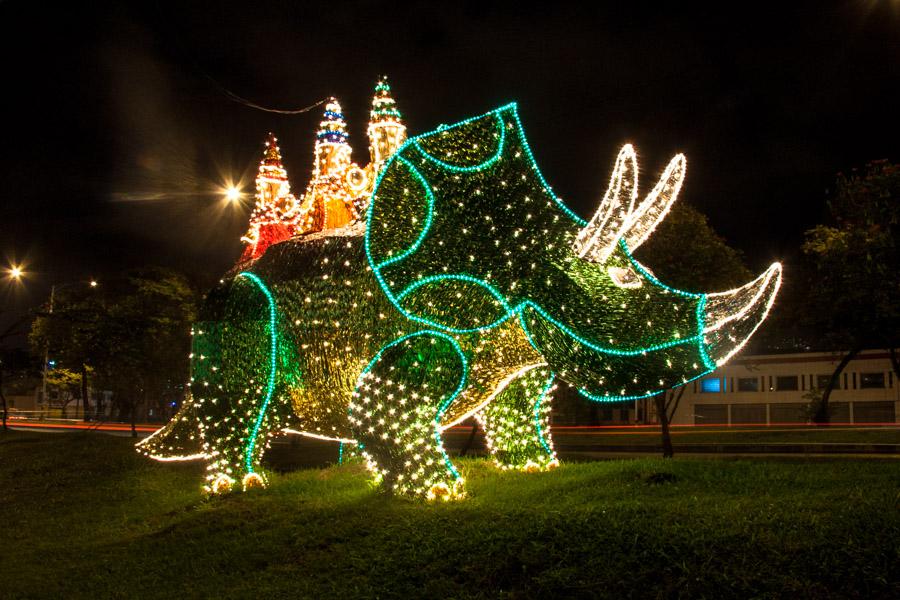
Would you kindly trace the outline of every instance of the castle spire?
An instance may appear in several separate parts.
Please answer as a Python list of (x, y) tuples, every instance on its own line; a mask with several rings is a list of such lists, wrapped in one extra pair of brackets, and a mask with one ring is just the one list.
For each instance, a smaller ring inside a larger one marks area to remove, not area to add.
[(402, 116), (391, 94), (391, 90), (386, 74), (378, 79), (375, 89), (367, 132), (369, 140), (370, 158), (374, 173), (377, 174), (390, 156), (402, 145), (406, 138), (406, 128), (402, 122)]
[(290, 238), (292, 221), (295, 217), (298, 207), (297, 201), (291, 193), (287, 173), (282, 163), (282, 159), (275, 135), (269, 131), (266, 141), (256, 180), (256, 202), (250, 220), (248, 232), (242, 239), (247, 245), (241, 260), (256, 258), (262, 255), (268, 246)]
[(379, 79), (375, 87), (375, 94), (373, 98), (372, 109), (370, 113), (370, 122), (375, 123), (389, 121), (401, 122), (402, 117), (391, 94), (391, 89), (386, 75), (382, 75)]
[(280, 152), (280, 149), (277, 144), (277, 139), (273, 132), (269, 132), (265, 144), (264, 156), (262, 164), (280, 167), (282, 166), (282, 160)]
[(346, 131), (346, 125), (340, 104), (335, 97), (331, 97), (326, 105), (325, 111), (317, 133), (317, 143), (327, 143), (340, 144), (347, 143), (348, 135)]

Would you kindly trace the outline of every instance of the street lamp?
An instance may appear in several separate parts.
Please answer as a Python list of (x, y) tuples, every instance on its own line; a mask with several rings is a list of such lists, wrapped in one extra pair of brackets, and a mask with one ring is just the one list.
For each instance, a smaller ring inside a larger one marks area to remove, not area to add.
[(7, 277), (12, 280), (17, 281), (21, 281), (25, 273), (21, 265), (11, 265), (7, 270)]
[(224, 192), (224, 196), (227, 202), (234, 203), (240, 200), (242, 196), (242, 193), (239, 188), (234, 185), (231, 185), (226, 188)]
[[(45, 344), (45, 348), (44, 359), (42, 367), (42, 375), (41, 400), (42, 404), (46, 404), (46, 399), (47, 375), (49, 362), (49, 344)], [(52, 284), (51, 288), (48, 314), (52, 315), (54, 311), (55, 297), (57, 288), (62, 289), (72, 286), (86, 283), (83, 281), (73, 281), (60, 284)], [(92, 288), (96, 288), (98, 284), (97, 280), (91, 279), (87, 284)], [(82, 398), (82, 403), (86, 408), (86, 398)]]

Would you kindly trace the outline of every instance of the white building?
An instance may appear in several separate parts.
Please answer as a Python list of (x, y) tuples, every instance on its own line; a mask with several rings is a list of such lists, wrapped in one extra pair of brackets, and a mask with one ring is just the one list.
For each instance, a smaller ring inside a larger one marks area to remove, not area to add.
[[(688, 384), (673, 419), (672, 424), (771, 424), (808, 422), (804, 408), (810, 403), (809, 391), (824, 388), (841, 358), (839, 353), (814, 352), (810, 353), (741, 356), (707, 376)], [(896, 423), (900, 414), (900, 385), (892, 368), (889, 353), (885, 350), (866, 350), (848, 364), (840, 377), (840, 384), (830, 397), (831, 423)]]

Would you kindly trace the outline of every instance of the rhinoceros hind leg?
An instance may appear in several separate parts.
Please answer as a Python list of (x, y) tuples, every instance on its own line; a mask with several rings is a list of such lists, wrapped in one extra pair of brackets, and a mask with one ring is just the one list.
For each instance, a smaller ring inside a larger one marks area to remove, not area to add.
[(222, 472), (209, 478), (210, 482), (204, 489), (207, 492), (212, 495), (223, 495), (233, 491), (235, 480)]
[(242, 480), (242, 485), (244, 492), (252, 488), (265, 488), (267, 484), (265, 478), (259, 472), (250, 472), (245, 474)]
[(467, 374), (466, 357), (456, 340), (447, 334), (435, 331), (421, 331), (397, 339), (381, 349), (359, 377), (350, 407), (351, 428), (370, 469), (385, 490), (396, 494), (429, 499), (453, 499), (463, 495), (463, 481), (444, 449), (441, 436), (441, 420), (450, 405), (464, 388)]
[(484, 429), (489, 449), (497, 464), (504, 469), (515, 469), (530, 472), (544, 471), (559, 465), (549, 432), (550, 397), (554, 377), (544, 363), (522, 367), (502, 382), (488, 403), (476, 416)]

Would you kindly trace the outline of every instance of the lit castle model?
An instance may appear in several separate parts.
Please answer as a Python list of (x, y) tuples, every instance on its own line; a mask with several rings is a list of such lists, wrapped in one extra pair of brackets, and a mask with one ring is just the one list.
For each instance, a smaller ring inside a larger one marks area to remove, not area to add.
[(260, 170), (258, 203), (252, 217), (244, 261), (208, 295), (193, 329), (191, 395), (171, 422), (139, 445), (140, 451), (157, 460), (205, 459), (209, 493), (266, 485), (260, 463), (270, 438), (287, 432), (331, 440), (360, 452), (377, 482), (388, 492), (416, 497), (449, 499), (464, 495), (464, 480), (443, 446), (442, 431), (472, 415), (481, 423), (494, 461), (501, 468), (536, 472), (558, 466), (548, 422), (551, 397), (557, 381), (566, 381), (591, 402), (618, 402), (651, 396), (709, 374), (740, 350), (768, 314), (782, 279), (778, 262), (749, 284), (726, 292), (703, 294), (681, 291), (664, 284), (632, 255), (668, 213), (687, 174), (684, 155), (675, 156), (643, 199), (639, 198), (636, 154), (629, 144), (620, 150), (607, 191), (590, 222), (576, 215), (554, 193), (535, 162), (514, 104), (403, 141), (405, 131), (381, 82), (369, 131), (372, 163), (364, 169), (352, 164), (342, 116), (336, 101), (328, 105), (317, 142), (315, 172), (302, 201), (293, 199), (272, 137)]
[(387, 160), (406, 140), (406, 129), (391, 94), (386, 78), (382, 77), (376, 87), (368, 128), (370, 162), (364, 169), (352, 162), (345, 121), (339, 102), (333, 98), (329, 100), (317, 133), (312, 176), (303, 197), (297, 200), (292, 193), (275, 135), (269, 134), (256, 182), (256, 205), (251, 216), (249, 230), (242, 240), (246, 245), (241, 261), (259, 258), (269, 246), (299, 235), (340, 228), (359, 221), (370, 196), (378, 173)]

